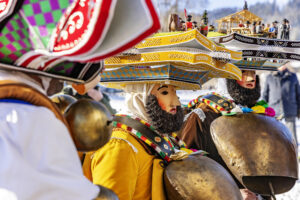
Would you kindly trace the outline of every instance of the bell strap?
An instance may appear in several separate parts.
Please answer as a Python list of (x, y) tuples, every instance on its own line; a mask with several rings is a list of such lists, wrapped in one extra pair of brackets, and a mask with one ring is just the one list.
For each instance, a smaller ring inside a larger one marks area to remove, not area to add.
[(168, 141), (164, 138), (139, 121), (126, 116), (115, 116), (113, 120), (113, 124), (115, 127), (124, 129), (130, 132), (136, 136), (141, 140), (146, 143), (149, 147), (156, 151), (159, 155), (161, 157), (166, 161), (168, 162), (170, 161), (169, 157), (174, 153), (174, 147), (170, 141)]

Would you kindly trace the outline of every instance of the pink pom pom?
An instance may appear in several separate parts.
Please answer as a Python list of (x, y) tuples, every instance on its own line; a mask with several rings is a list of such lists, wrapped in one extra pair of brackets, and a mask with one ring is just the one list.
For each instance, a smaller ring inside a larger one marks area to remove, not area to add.
[(276, 114), (274, 109), (270, 107), (267, 107), (265, 110), (265, 115), (272, 117), (276, 116), (274, 115)]

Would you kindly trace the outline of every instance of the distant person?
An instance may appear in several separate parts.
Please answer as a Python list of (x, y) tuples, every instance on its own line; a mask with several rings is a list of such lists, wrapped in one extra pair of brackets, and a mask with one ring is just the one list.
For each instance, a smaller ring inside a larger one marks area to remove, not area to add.
[(263, 37), (269, 37), (269, 34), (270, 24), (268, 24), (264, 27), (263, 32)]
[(273, 23), (273, 25), (275, 29), (274, 35), (275, 33), (274, 38), (277, 39), (278, 35), (278, 21), (275, 20)]
[(252, 34), (256, 34), (257, 33), (256, 30), (256, 24), (258, 24), (254, 21), (252, 25), (251, 30)]
[(269, 38), (276, 38), (276, 33), (275, 35), (276, 31), (275, 25), (276, 24), (272, 23), (272, 27), (270, 27), (268, 32), (269, 34), (268, 33)]
[(300, 89), (298, 79), (295, 73), (291, 72), (286, 64), (278, 69), (279, 71), (268, 75), (266, 78), (265, 85), (263, 92), (262, 97), (265, 101), (269, 103), (269, 106), (275, 109), (276, 113), (276, 117), (279, 119), (284, 119), (286, 125), (294, 136), (297, 145), (298, 143), (296, 132), (296, 122), (295, 124), (296, 117), (300, 118)]
[(259, 21), (256, 26), (256, 34), (261, 34), (263, 33), (262, 29), (263, 31), (262, 27), (262, 23), (263, 22)]
[(215, 31), (215, 27), (213, 25), (209, 25), (209, 32), (214, 32)]
[(250, 21), (247, 21), (245, 26), (247, 27), (245, 28), (250, 28), (250, 23), (251, 25)]
[(281, 33), (280, 39), (286, 39), (287, 31), (287, 19), (283, 19), (282, 23), (280, 27)]
[(289, 40), (290, 38), (290, 34), (291, 26), (289, 22), (289, 20), (287, 20), (286, 23), (287, 27), (286, 36), (286, 40)]
[(262, 33), (261, 31), (262, 37), (267, 37), (267, 35), (265, 33), (265, 27), (266, 29), (264, 22), (261, 26), (261, 29)]

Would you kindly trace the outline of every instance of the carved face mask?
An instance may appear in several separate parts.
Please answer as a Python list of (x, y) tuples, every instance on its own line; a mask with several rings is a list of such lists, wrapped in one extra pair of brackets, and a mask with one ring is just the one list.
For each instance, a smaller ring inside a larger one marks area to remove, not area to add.
[(183, 123), (183, 117), (184, 117), (180, 102), (176, 94), (174, 86), (166, 85), (155, 85), (150, 94), (147, 98), (146, 105), (146, 111), (151, 120), (152, 125), (155, 127), (158, 132), (163, 133), (171, 133), (179, 130)]
[(181, 105), (178, 97), (176, 93), (175, 87), (171, 85), (162, 85), (156, 84), (158, 85), (155, 85), (151, 92), (151, 94), (155, 96), (157, 99), (158, 103), (162, 109), (163, 110), (171, 114), (176, 114), (177, 110), (177, 106), (179, 106)]
[(256, 85), (256, 72), (251, 70), (243, 70), (242, 73), (242, 79), (241, 81), (237, 81), (238, 84), (243, 87), (249, 89), (254, 89)]

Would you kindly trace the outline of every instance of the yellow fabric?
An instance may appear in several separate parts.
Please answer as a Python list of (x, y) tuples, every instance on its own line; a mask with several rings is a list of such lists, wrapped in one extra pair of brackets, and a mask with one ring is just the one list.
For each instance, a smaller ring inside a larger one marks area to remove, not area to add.
[(85, 176), (95, 184), (101, 185), (114, 191), (118, 196), (120, 200), (145, 200), (149, 199), (161, 200), (165, 200), (163, 185), (163, 168), (158, 164), (161, 160), (152, 155), (148, 154), (142, 145), (138, 142), (136, 138), (129, 133), (121, 129), (114, 129), (111, 140), (102, 148), (95, 152), (87, 153), (83, 166)]

